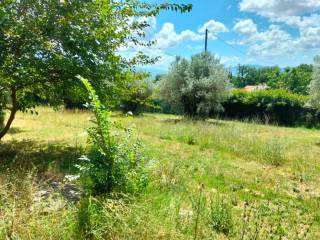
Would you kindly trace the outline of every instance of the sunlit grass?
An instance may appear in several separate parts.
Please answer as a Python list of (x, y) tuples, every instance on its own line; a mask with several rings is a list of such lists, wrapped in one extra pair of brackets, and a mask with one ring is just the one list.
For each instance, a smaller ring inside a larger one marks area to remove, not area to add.
[[(149, 160), (148, 167), (151, 177), (151, 183), (147, 190), (118, 213), (113, 213), (121, 218), (109, 231), (113, 239), (194, 239), (195, 233), (198, 239), (225, 239), (224, 235), (216, 232), (210, 225), (209, 210), (210, 200), (219, 195), (232, 206), (233, 220), (237, 227), (233, 230), (242, 232), (241, 225), (244, 221), (242, 215), (245, 203), (250, 207), (269, 204), (274, 205), (280, 203), (285, 206), (287, 215), (282, 216), (287, 231), (294, 231), (295, 225), (303, 227), (295, 230), (302, 232), (305, 225), (311, 225), (309, 239), (320, 239), (320, 131), (301, 128), (287, 128), (249, 123), (217, 120), (199, 121), (185, 120), (177, 116), (154, 114), (146, 114), (141, 117), (128, 117), (114, 116), (124, 125), (134, 127), (136, 136), (142, 140), (145, 153)], [(34, 205), (32, 192), (41, 190), (43, 182), (49, 179), (63, 180), (64, 175), (74, 172), (73, 164), (77, 161), (78, 156), (85, 152), (86, 141), (85, 128), (89, 126), (90, 113), (83, 111), (54, 111), (47, 108), (39, 108), (39, 116), (19, 113), (10, 133), (0, 145), (0, 158), (3, 162), (0, 175), (0, 239), (10, 236), (22, 239), (64, 239), (81, 238), (76, 233), (77, 217), (76, 212), (77, 204), (68, 204), (62, 209), (46, 214), (38, 210), (29, 210)], [(203, 208), (193, 204), (199, 197), (200, 192), (206, 203)], [(200, 210), (197, 230), (195, 232), (195, 213)], [(269, 217), (266, 222), (277, 221)]]

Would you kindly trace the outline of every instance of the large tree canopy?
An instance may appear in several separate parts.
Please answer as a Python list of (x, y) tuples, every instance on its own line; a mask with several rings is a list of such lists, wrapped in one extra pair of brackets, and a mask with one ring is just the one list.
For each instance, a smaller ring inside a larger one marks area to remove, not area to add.
[(76, 76), (78, 74), (90, 80), (92, 85), (97, 89), (98, 94), (106, 96), (104, 100), (111, 104), (117, 102), (126, 89), (128, 79), (127, 75), (132, 75), (131, 71), (134, 65), (152, 63), (156, 60), (148, 57), (141, 53), (130, 59), (126, 59), (119, 54), (119, 49), (124, 47), (128, 44), (149, 45), (154, 43), (144, 41), (144, 28), (148, 26), (147, 21), (137, 21), (141, 17), (155, 16), (162, 10), (174, 10), (183, 12), (191, 10), (191, 5), (164, 4), (156, 5), (143, 3), (133, 0), (117, 1), (113, 0), (0, 0), (0, 82), (1, 94), (9, 96), (11, 104), (2, 108), (8, 108), (11, 112), (5, 127), (0, 130), (0, 139), (6, 134), (15, 116), (16, 112), (20, 110), (25, 111), (34, 107), (38, 102), (45, 101), (53, 106), (60, 104), (65, 95), (77, 95), (81, 86)]
[(192, 56), (191, 61), (185, 60), (178, 57), (172, 65), (167, 76), (163, 78), (161, 88), (161, 95), (163, 99), (183, 110), (184, 114), (191, 117), (199, 116), (204, 117), (209, 115), (214, 112), (220, 111), (223, 109), (221, 103), (228, 97), (228, 90), (230, 86), (228, 74), (223, 64), (220, 63), (220, 60), (210, 53), (203, 53)]

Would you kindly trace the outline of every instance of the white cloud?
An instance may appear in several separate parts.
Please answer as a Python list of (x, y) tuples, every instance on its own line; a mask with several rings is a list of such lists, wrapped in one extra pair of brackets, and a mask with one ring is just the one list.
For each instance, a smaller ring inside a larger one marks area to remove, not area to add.
[[(120, 54), (128, 58), (134, 57), (137, 52), (142, 51), (147, 55), (151, 57), (160, 57), (160, 60), (154, 65), (150, 67), (145, 67), (146, 69), (150, 68), (155, 69), (159, 69), (163, 70), (168, 68), (169, 64), (174, 60), (174, 57), (166, 53), (168, 49), (172, 48), (186, 41), (191, 41), (196, 42), (203, 41), (204, 37), (205, 29), (209, 29), (209, 35), (210, 39), (215, 39), (217, 34), (223, 32), (227, 32), (229, 31), (226, 26), (222, 23), (214, 20), (211, 20), (202, 25), (197, 31), (192, 31), (188, 29), (184, 30), (179, 33), (176, 32), (175, 27), (173, 23), (164, 23), (162, 27), (159, 32), (155, 32), (157, 25), (156, 19), (153, 17), (148, 18), (142, 18), (136, 19), (136, 21), (148, 23), (149, 27), (145, 29), (146, 33), (146, 38), (143, 40), (155, 40), (156, 44), (152, 46), (136, 46), (129, 42), (127, 46), (124, 47), (119, 50)], [(190, 46), (187, 45), (186, 48), (190, 50)], [(199, 49), (199, 45), (193, 50)]]
[(158, 49), (147, 49), (149, 50), (144, 50), (144, 53), (152, 57), (159, 57), (159, 59), (156, 64), (152, 65), (142, 66), (146, 69), (153, 69), (164, 71), (168, 70), (169, 65), (174, 61), (175, 57), (164, 52)]
[(242, 0), (239, 5), (241, 11), (253, 12), (259, 15), (271, 18), (277, 18), (280, 16), (284, 17), (289, 16), (295, 16), (306, 13), (313, 12), (320, 10), (320, 0)]
[(241, 11), (246, 11), (255, 13), (261, 16), (268, 17), (271, 22), (281, 23), (285, 23), (287, 25), (298, 29), (302, 36), (304, 31), (308, 31), (307, 28), (320, 28), (320, 14), (315, 12), (320, 11), (320, 0), (258, 0), (241, 0), (239, 5)]
[(248, 45), (248, 52), (249, 57), (251, 57), (263, 59), (274, 58), (293, 53), (294, 43), (292, 36), (285, 31), (281, 29), (279, 25), (270, 25), (268, 30), (261, 32), (258, 31), (257, 26), (251, 19), (243, 19), (238, 21), (235, 25), (233, 29), (238, 33), (244, 37), (238, 41), (237, 44), (242, 45)]
[(300, 36), (294, 43), (296, 48), (300, 48), (302, 50), (320, 49), (320, 27), (312, 27), (308, 28), (302, 29), (300, 31)]
[(179, 34), (176, 33), (175, 30), (174, 24), (170, 23), (165, 23), (160, 31), (156, 34), (154, 38), (157, 42), (156, 46), (154, 47), (164, 50), (175, 46), (186, 40), (198, 41), (202, 40), (202, 36), (193, 32), (193, 31), (189, 30), (185, 30), (183, 31)]
[(120, 49), (119, 52), (121, 55), (129, 59), (135, 57), (138, 52), (142, 52), (148, 56), (152, 58), (154, 58), (158, 57), (159, 59), (156, 64), (143, 66), (144, 69), (152, 69), (163, 70), (167, 70), (170, 63), (173, 62), (175, 57), (170, 55), (166, 53), (162, 50), (143, 46), (130, 46), (132, 47), (128, 47)]
[(274, 19), (274, 21), (283, 22), (290, 26), (295, 27), (301, 29), (311, 27), (320, 27), (320, 15), (318, 14), (312, 14), (309, 16), (293, 16), (285, 17)]
[(155, 35), (154, 40), (157, 40), (157, 44), (156, 47), (164, 50), (175, 46), (185, 41), (191, 40), (192, 41), (202, 41), (204, 38), (204, 34), (207, 28), (209, 32), (209, 37), (212, 41), (213, 40), (217, 38), (215, 36), (219, 33), (223, 32), (227, 32), (229, 31), (223, 23), (214, 20), (210, 20), (200, 27), (197, 32), (192, 31), (187, 29), (188, 30), (185, 30), (180, 33), (176, 33), (174, 24), (170, 23), (166, 23), (163, 25), (161, 30)]
[(151, 39), (154, 34), (154, 32), (157, 26), (157, 22), (155, 17), (153, 16), (151, 17), (144, 17), (140, 18), (139, 22), (140, 21), (143, 21), (150, 26), (148, 27), (144, 30), (146, 35), (145, 36), (146, 39)]
[(292, 40), (292, 38), (290, 34), (280, 28), (280, 26), (276, 25), (270, 25), (268, 30), (264, 32), (257, 33), (257, 39), (264, 42), (269, 41), (278, 42), (278, 43), (290, 41)]
[(207, 22), (202, 26), (198, 29), (198, 33), (203, 34), (207, 31), (206, 30), (207, 28), (209, 33), (208, 36), (209, 38), (213, 40), (216, 39), (216, 34), (223, 32), (227, 32), (229, 31), (227, 27), (222, 23), (214, 20), (212, 19)]
[(156, 29), (157, 25), (157, 21), (155, 17), (154, 16), (150, 17), (145, 17), (133, 18), (129, 18), (129, 22), (132, 24), (135, 21), (139, 23), (142, 23), (149, 27), (144, 28), (143, 31), (145, 34), (145, 36), (143, 40), (149, 40), (153, 37), (155, 29)]
[(248, 54), (251, 56), (263, 58), (267, 59), (272, 58), (282, 57), (286, 55), (295, 53), (293, 46), (293, 40), (290, 34), (282, 30), (279, 26), (275, 25), (271, 25), (268, 30), (264, 32), (260, 32), (254, 37), (256, 42), (253, 45), (249, 46)]
[(249, 36), (257, 34), (257, 25), (250, 19), (243, 19), (239, 21), (238, 21), (235, 25), (233, 29), (237, 32), (241, 34)]
[(231, 66), (238, 64), (240, 62), (240, 58), (236, 56), (223, 56), (220, 58), (221, 62), (222, 63), (226, 65)]
[[(266, 58), (271, 57), (291, 57), (298, 56), (300, 57), (305, 54), (314, 55), (320, 50), (320, 14), (316, 12), (320, 11), (320, 0), (241, 0), (239, 6), (241, 11), (251, 12), (261, 16), (266, 17), (273, 23), (282, 24), (295, 28), (299, 31), (299, 35), (295, 37), (286, 32), (276, 25), (271, 25), (267, 31), (254, 33), (254, 24), (252, 20), (241, 20), (234, 26), (234, 30), (244, 37), (236, 43), (241, 44), (248, 44), (248, 55), (257, 57), (261, 56)], [(247, 29), (244, 23), (247, 23)]]

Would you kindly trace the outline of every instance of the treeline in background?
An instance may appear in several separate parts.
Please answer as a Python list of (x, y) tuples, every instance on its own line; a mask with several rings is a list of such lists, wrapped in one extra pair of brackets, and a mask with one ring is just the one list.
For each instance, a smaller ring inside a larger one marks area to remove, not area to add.
[[(320, 127), (319, 86), (319, 57), (315, 58), (314, 64), (302, 64), (296, 67), (281, 68), (277, 66), (273, 67), (266, 67), (246, 65), (239, 65), (232, 69), (228, 69), (212, 53), (202, 53), (192, 56), (190, 60), (177, 57), (170, 67), (167, 74), (159, 75), (152, 77), (146, 73), (128, 74), (129, 84), (126, 88), (130, 89), (120, 101), (114, 104), (116, 110), (136, 115), (146, 112), (153, 112), (169, 114), (178, 114), (193, 118), (199, 118), (216, 117), (226, 119), (252, 120), (264, 123), (288, 126)], [(61, 103), (68, 109), (85, 109), (86, 95), (84, 90), (80, 85), (71, 87), (61, 91), (62, 99)], [(48, 104), (35, 94), (34, 98), (43, 104)], [(4, 113), (0, 111), (0, 125), (4, 118)]]
[[(158, 112), (169, 114), (181, 114), (193, 117), (217, 117), (227, 119), (254, 120), (264, 123), (276, 124), (286, 126), (320, 127), (319, 94), (319, 58), (315, 58), (314, 64), (302, 64), (296, 67), (281, 68), (277, 66), (273, 67), (261, 67), (246, 65), (238, 65), (236, 69), (229, 69), (222, 75), (224, 66), (220, 64), (219, 59), (215, 59), (212, 55), (201, 54), (192, 57), (191, 61), (177, 59), (172, 65), (167, 75), (158, 75), (148, 84), (148, 94), (142, 99), (150, 98), (153, 107), (140, 105), (135, 107), (136, 113), (145, 111)], [(186, 109), (195, 106), (194, 112)], [(207, 94), (212, 93), (211, 99)]]

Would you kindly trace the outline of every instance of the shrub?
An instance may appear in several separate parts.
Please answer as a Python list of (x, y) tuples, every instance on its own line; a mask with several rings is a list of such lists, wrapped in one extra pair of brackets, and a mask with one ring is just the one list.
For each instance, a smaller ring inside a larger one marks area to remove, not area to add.
[(157, 98), (156, 98), (152, 100), (152, 107), (148, 107), (144, 110), (147, 112), (155, 113), (174, 114), (183, 114), (183, 108), (180, 106), (170, 104), (170, 103), (163, 99)]
[[(123, 192), (136, 193), (142, 190), (147, 185), (147, 175), (144, 166), (144, 159), (140, 152), (140, 144), (132, 139), (131, 133), (131, 129), (121, 129), (116, 123), (111, 121), (111, 112), (106, 110), (106, 108), (100, 101), (94, 90), (87, 80), (81, 79), (89, 93), (90, 103), (88, 106), (93, 112), (94, 116), (94, 126), (88, 129), (89, 141), (92, 145), (88, 155), (81, 158), (81, 163), (77, 166), (80, 171), (80, 177), (84, 184), (90, 194), (96, 195), (114, 192)], [(116, 127), (117, 133), (111, 130)]]
[(296, 94), (283, 90), (277, 89), (279, 90), (267, 90), (250, 92), (246, 92), (242, 90), (233, 90), (232, 95), (223, 105), (225, 110), (220, 116), (229, 118), (246, 119), (259, 119), (263, 121), (266, 120), (271, 123), (276, 123), (280, 125), (292, 126), (299, 125), (314, 126), (318, 124), (320, 119), (320, 114), (314, 109), (305, 107), (305, 103), (309, 100), (307, 97)]
[(221, 103), (227, 98), (228, 94), (229, 81), (228, 74), (226, 70), (219, 60), (209, 53), (202, 53), (192, 57), (190, 61), (176, 57), (167, 76), (163, 78), (160, 93), (162, 99), (166, 101), (177, 108), (177, 109), (182, 108), (184, 114), (190, 117), (194, 117), (199, 116), (204, 117), (213, 112), (221, 111), (222, 107)]

